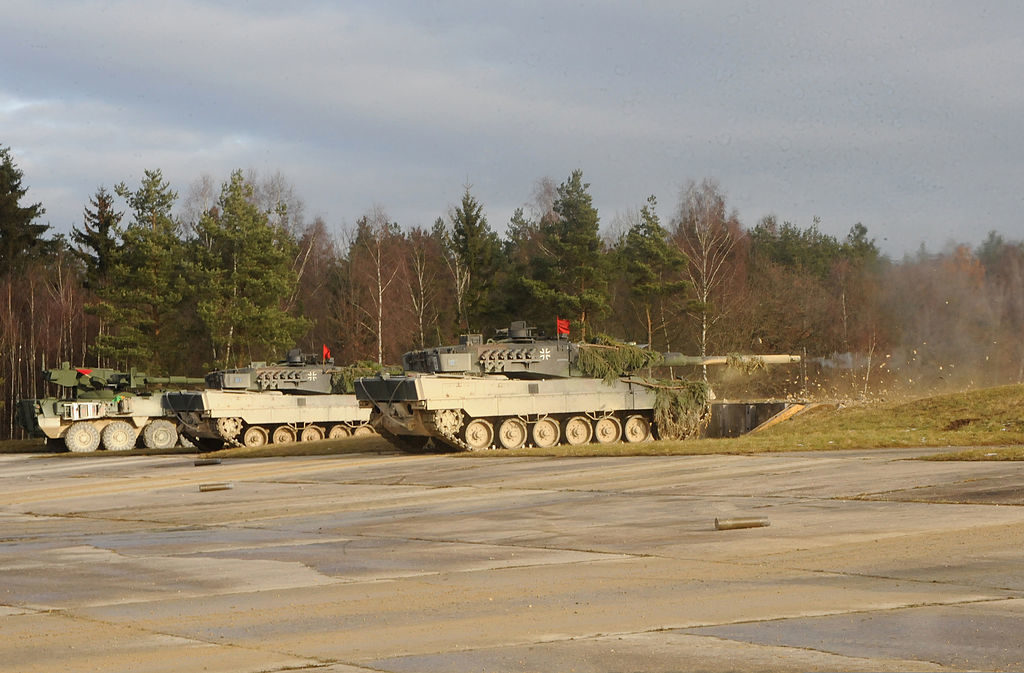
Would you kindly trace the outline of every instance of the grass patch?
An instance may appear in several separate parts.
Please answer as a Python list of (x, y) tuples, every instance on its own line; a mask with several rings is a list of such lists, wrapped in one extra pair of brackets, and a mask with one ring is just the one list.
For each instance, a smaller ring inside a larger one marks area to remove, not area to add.
[(968, 448), (921, 457), (922, 460), (945, 461), (1015, 461), (1024, 460), (1024, 447), (1018, 446)]
[(44, 439), (22, 439), (18, 440), (12, 440), (0, 441), (0, 454), (37, 453), (54, 453), (64, 449), (52, 448), (47, 445)]

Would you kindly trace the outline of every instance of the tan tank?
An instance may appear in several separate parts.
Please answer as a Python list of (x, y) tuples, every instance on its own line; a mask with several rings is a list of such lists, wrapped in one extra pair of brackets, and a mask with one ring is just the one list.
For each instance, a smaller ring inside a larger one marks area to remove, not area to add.
[(369, 423), (371, 410), (361, 408), (352, 390), (352, 382), (357, 376), (369, 374), (374, 369), (335, 366), (333, 360), (324, 360), (292, 350), (284, 361), (276, 363), (253, 362), (247, 367), (212, 372), (206, 376), (206, 390), (170, 393), (166, 397), (167, 403), (177, 416), (183, 436), (207, 450), (240, 445), (255, 447), (271, 443), (291, 443), (374, 433)]
[(640, 442), (655, 438), (686, 438), (699, 431), (709, 412), (709, 392), (703, 382), (659, 381), (641, 375), (659, 366), (740, 364), (747, 367), (800, 362), (796, 355), (694, 357), (673, 353), (660, 354), (647, 349), (605, 340), (589, 344), (534, 337), (534, 330), (517, 321), (495, 339), (485, 343), (480, 335), (465, 335), (458, 345), (411, 351), (403, 356), (404, 375), (358, 378), (354, 393), (363, 405), (374, 410), (374, 423), (383, 435), (402, 449), (417, 450), (430, 447), (477, 450), (495, 447), (514, 449), (529, 445), (543, 447), (565, 444)]

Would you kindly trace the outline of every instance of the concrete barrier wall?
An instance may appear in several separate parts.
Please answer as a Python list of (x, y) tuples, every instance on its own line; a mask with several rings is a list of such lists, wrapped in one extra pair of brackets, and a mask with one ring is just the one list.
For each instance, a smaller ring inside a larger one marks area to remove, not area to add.
[(709, 438), (735, 437), (749, 432), (782, 411), (789, 405), (785, 401), (731, 402), (722, 402), (713, 402), (711, 406), (711, 418), (703, 436)]

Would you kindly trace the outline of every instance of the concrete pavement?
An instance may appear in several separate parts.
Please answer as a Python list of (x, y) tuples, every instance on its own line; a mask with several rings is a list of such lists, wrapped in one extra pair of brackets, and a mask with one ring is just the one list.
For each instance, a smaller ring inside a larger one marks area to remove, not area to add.
[[(237, 460), (197, 468), (193, 456), (0, 455), (0, 671), (500, 671), (828, 671), (1023, 670), (1024, 653), (1024, 463), (958, 463), (909, 460), (923, 450), (758, 455), (568, 459), (366, 455)], [(716, 532), (714, 518), (768, 517), (770, 527)], [(208, 483), (230, 483), (231, 489), (200, 492)]]

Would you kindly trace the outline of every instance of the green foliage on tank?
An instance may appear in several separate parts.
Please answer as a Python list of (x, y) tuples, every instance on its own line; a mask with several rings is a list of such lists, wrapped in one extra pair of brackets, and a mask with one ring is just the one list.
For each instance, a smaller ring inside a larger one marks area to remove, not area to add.
[(710, 392), (707, 384), (702, 381), (692, 381), (688, 382), (675, 382), (670, 386), (655, 386), (654, 420), (662, 436), (684, 439), (692, 437), (706, 425), (710, 401)]
[(331, 375), (332, 387), (332, 392), (336, 394), (353, 394), (355, 390), (355, 382), (358, 378), (377, 376), (383, 372), (392, 375), (400, 375), (403, 370), (399, 367), (393, 367), (383, 366), (373, 361), (360, 361), (352, 365), (335, 368)]
[(663, 354), (631, 344), (622, 343), (604, 335), (599, 335), (589, 343), (576, 345), (577, 352), (576, 365), (582, 376), (596, 378), (609, 382), (621, 376), (659, 365), (664, 361)]

